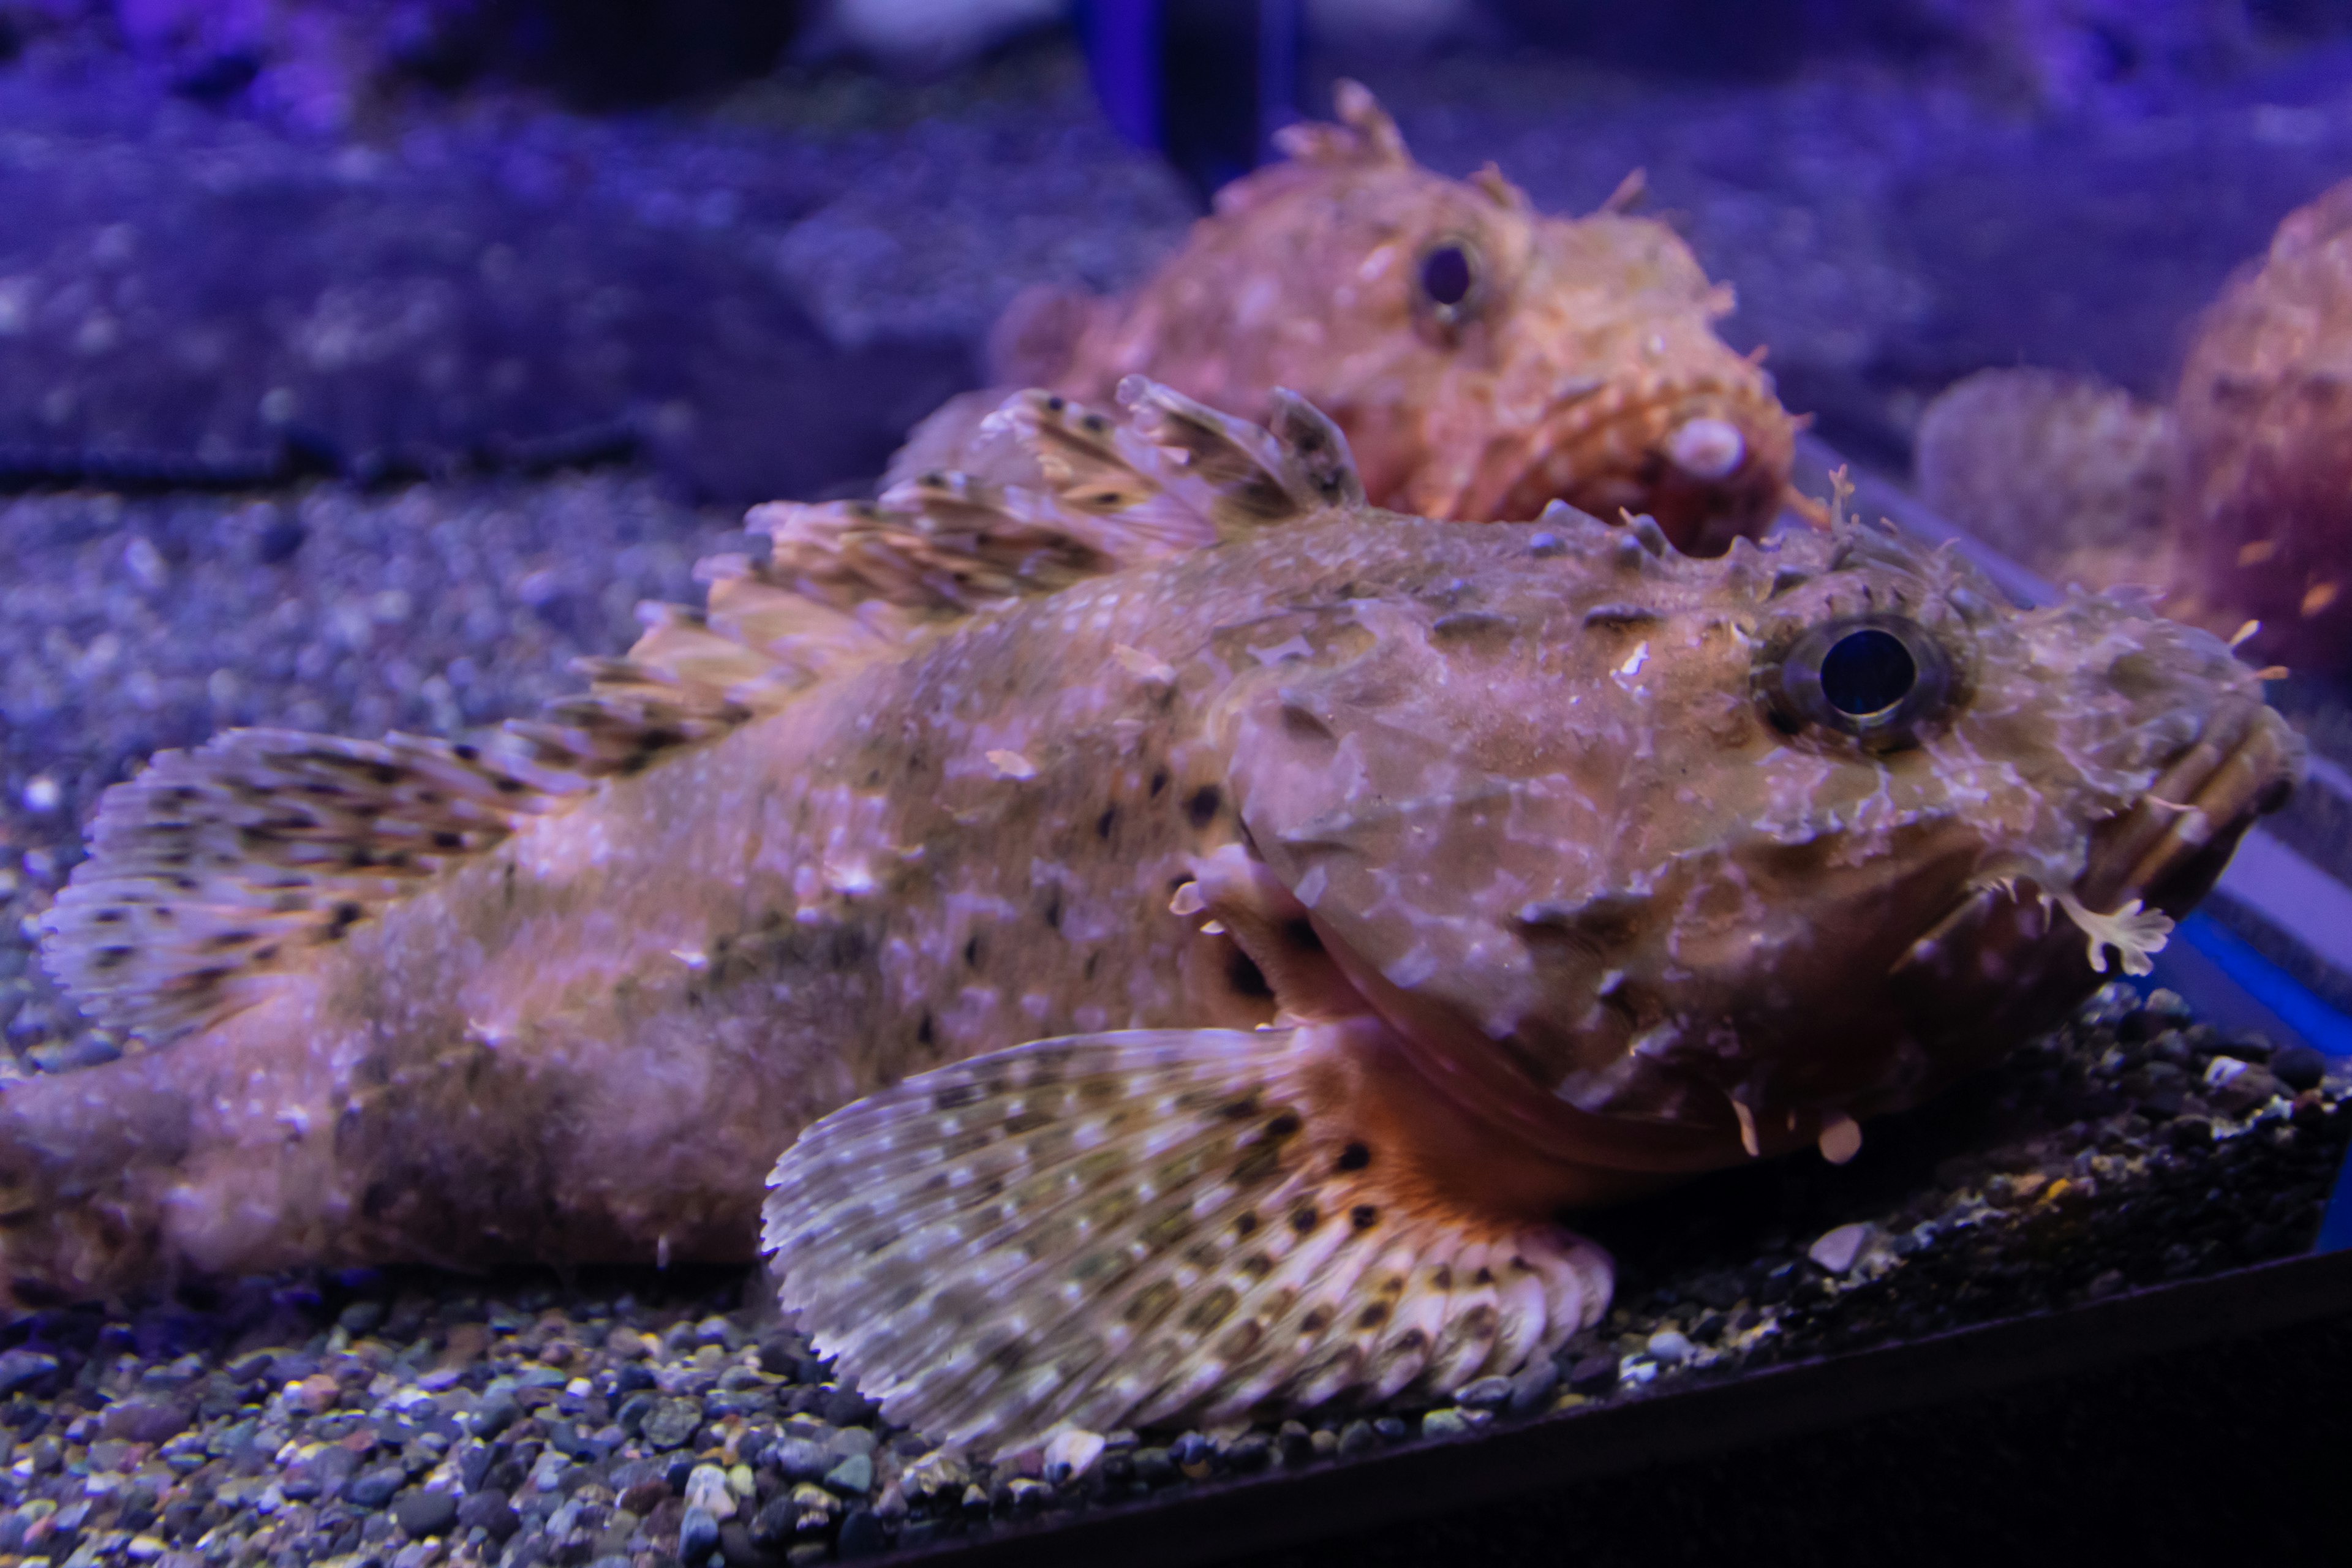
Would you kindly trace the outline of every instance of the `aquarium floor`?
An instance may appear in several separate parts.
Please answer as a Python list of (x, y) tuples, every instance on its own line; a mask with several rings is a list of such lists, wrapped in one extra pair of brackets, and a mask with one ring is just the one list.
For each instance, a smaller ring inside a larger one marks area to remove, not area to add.
[[(0, 1330), (0, 1554), (221, 1563), (369, 1557), (402, 1568), (445, 1561), (667, 1563), (683, 1531), (732, 1564), (819, 1563), (1013, 1532), (1229, 1479), (1300, 1471), (1525, 1421), (1562, 1421), (1786, 1364), (2058, 1309), (2294, 1254), (2309, 1246), (2352, 1124), (2342, 1079), (2319, 1079), (2317, 1057), (2197, 1026), (2175, 998), (2115, 987), (2060, 1032), (1923, 1110), (1873, 1123), (1863, 1153), (1843, 1168), (1805, 1155), (1705, 1179), (1665, 1197), (1590, 1217), (1621, 1264), (1619, 1300), (1601, 1325), (1517, 1377), (1488, 1379), (1434, 1408), (1424, 1399), (1216, 1432), (1118, 1433), (1083, 1475), (1051, 1474), (1034, 1460), (971, 1465), (887, 1423), (774, 1317), (757, 1273), (619, 1271), (485, 1280), (399, 1270), (253, 1281), (135, 1307), (40, 1311)], [(1391, 1514), (1444, 1514), (1446, 1499), (1385, 1500)], [(1946, 1510), (1957, 1500), (1932, 1473), (1905, 1482)], [(1693, 1541), (1727, 1529), (1694, 1500)], [(729, 1499), (689, 1528), (688, 1500)]]

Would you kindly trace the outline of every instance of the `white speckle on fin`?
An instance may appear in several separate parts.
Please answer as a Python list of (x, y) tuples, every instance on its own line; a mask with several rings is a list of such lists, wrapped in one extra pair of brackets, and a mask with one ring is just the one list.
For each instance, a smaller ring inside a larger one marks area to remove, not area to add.
[(1015, 1452), (1065, 1434), (1176, 1421), (1219, 1423), (1264, 1407), (1301, 1408), (1338, 1397), (1381, 1397), (1410, 1387), (1437, 1394), (1551, 1352), (1606, 1308), (1611, 1268), (1599, 1250), (1550, 1225), (1466, 1212), (1433, 1199), (1411, 1150), (1382, 1134), (1352, 1130), (1339, 1063), (1360, 1059), (1360, 1021), (1256, 1030), (1141, 1031), (1044, 1041), (928, 1073), (836, 1112), (802, 1133), (771, 1176), (764, 1232), (786, 1310), (889, 1415), (951, 1444)]
[(1036, 768), (1026, 757), (1016, 752), (1005, 749), (993, 749), (986, 752), (986, 758), (997, 776), (1007, 780), (1024, 781), (1036, 777)]
[(1150, 685), (1167, 686), (1175, 684), (1177, 673), (1173, 666), (1162, 659), (1125, 644), (1118, 644), (1112, 649), (1113, 657), (1122, 668), (1139, 680)]

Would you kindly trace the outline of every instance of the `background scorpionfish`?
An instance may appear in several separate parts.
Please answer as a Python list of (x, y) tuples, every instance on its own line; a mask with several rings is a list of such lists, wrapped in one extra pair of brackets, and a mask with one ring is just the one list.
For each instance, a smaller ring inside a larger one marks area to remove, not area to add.
[(2198, 323), (2171, 405), (2151, 405), (2098, 382), (2023, 368), (1985, 371), (1955, 384), (1931, 405), (1921, 424), (1916, 461), (1922, 494), (1934, 505), (2048, 576), (2102, 587), (2136, 583), (2163, 591), (2168, 612), (2226, 635), (2248, 622), (2247, 652), (2336, 680), (2352, 675), (2352, 181), (2335, 186), (2283, 220), (2266, 253), (2241, 268)]
[[(1372, 501), (1431, 518), (1530, 520), (1555, 498), (1612, 522), (1623, 510), (1654, 516), (1678, 548), (1712, 555), (1739, 534), (1760, 535), (1787, 496), (1796, 426), (1757, 360), (1732, 353), (1712, 328), (1733, 306), (1729, 287), (1710, 283), (1685, 243), (1664, 224), (1620, 211), (1641, 189), (1633, 178), (1602, 211), (1573, 221), (1542, 215), (1491, 166), (1461, 183), (1420, 167), (1369, 90), (1345, 79), (1334, 90), (1340, 123), (1293, 126), (1281, 138), (1288, 159), (1227, 185), (1182, 249), (1130, 295), (1116, 300), (1045, 288), (1015, 301), (995, 333), (993, 374), (1006, 387), (1045, 386), (1083, 401), (1105, 402), (1125, 375), (1141, 374), (1220, 409), (1264, 420), (1276, 387), (1294, 388), (1342, 426)], [(954, 399), (915, 433), (890, 469), (895, 479), (933, 469), (977, 469), (1034, 482), (1034, 475), (976, 452), (974, 426), (1006, 395), (1003, 388)]]
[(1013, 491), (949, 475), (863, 503), (759, 508), (772, 557), (708, 562), (708, 608), (664, 611), (583, 697), (478, 743), (232, 731), (109, 792), (85, 862), (49, 915), (46, 961), (100, 1016), (156, 1042), (141, 1055), (0, 1089), (0, 1266), (18, 1299), (304, 1262), (750, 1258), (764, 1228), (787, 1307), (895, 1418), (988, 1449), (1046, 1434), (1452, 1388), (1549, 1352), (1605, 1308), (1611, 1267), (1558, 1213), (1802, 1145), (1850, 1156), (1863, 1117), (1914, 1102), (2053, 1017), (2116, 953), (2135, 967), (2296, 774), (2298, 745), (2222, 644), (2118, 597), (2013, 611), (1957, 560), (1849, 523), (1696, 560), (1647, 521), (1608, 526), (1559, 506), (1535, 524), (1449, 524), (1369, 509), (1338, 430), (1298, 399), (1277, 399), (1272, 434), (1136, 382), (1126, 423), (1034, 392), (1005, 411), (1052, 487)]

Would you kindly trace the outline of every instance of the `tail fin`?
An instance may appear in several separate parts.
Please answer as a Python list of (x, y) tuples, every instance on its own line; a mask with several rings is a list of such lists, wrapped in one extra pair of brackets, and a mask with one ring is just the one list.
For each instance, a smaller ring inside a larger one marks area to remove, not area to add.
[(730, 554), (704, 561), (705, 606), (645, 605), (646, 632), (625, 658), (583, 660), (590, 689), (471, 743), (399, 734), (369, 742), (270, 730), (230, 731), (194, 751), (161, 752), (142, 775), (107, 793), (92, 827), (89, 855), (45, 919), (45, 965), (103, 1025), (159, 1038), (212, 1026), (265, 994), (269, 982), (436, 874), (498, 845), (530, 820), (790, 703), (816, 684), (905, 651), (922, 634), (997, 604), (1297, 517), (1361, 496), (1337, 428), (1295, 398), (1283, 405), (1276, 435), (1219, 415), (1137, 378), (1120, 388), (1129, 423), (1044, 393), (1018, 393), (990, 417), (1011, 427), (1047, 480), (1042, 489), (941, 471), (897, 485), (877, 502), (754, 507), (746, 524), (772, 542), (767, 561)]

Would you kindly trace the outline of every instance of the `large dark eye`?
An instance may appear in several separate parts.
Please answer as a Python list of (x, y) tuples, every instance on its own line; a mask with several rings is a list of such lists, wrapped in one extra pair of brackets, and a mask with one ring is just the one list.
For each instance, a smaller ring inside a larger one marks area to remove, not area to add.
[(1916, 689), (1919, 666), (1900, 637), (1876, 627), (1864, 627), (1846, 633), (1829, 647), (1822, 658), (1819, 679), (1822, 697), (1839, 712), (1858, 720), (1880, 714), (1902, 702)]
[(1423, 252), (1416, 265), (1414, 279), (1422, 305), (1441, 323), (1451, 324), (1468, 314), (1475, 304), (1481, 280), (1481, 262), (1475, 247), (1465, 237), (1454, 236), (1442, 238)]
[(1856, 737), (1873, 751), (1892, 751), (1916, 743), (1922, 729), (1941, 717), (1950, 705), (1954, 690), (1951, 663), (1937, 637), (1906, 616), (1882, 614), (1843, 618), (1811, 628), (1791, 646), (1775, 667), (1760, 673), (1774, 717), (1788, 731), (1816, 725)]

